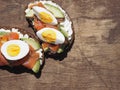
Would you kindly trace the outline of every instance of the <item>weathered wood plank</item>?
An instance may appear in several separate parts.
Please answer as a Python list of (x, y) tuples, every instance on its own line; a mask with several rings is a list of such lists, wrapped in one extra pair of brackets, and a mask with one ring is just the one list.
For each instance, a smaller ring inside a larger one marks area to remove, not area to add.
[[(18, 74), (15, 73), (11, 71), (11, 69), (6, 70), (6, 68), (2, 69), (1, 67), (0, 72), (0, 90), (55, 90), (119, 90), (120, 88), (120, 53), (120, 18), (119, 20), (120, 12), (120, 4), (119, 0), (63, 0), (53, 0), (56, 2), (64, 8), (68, 13), (72, 19), (75, 32), (75, 41), (73, 46), (70, 52), (69, 51), (67, 55), (62, 61), (51, 59), (53, 58), (47, 58), (43, 69), (41, 74), (38, 78), (36, 77), (32, 74), (28, 72), (22, 72)], [(0, 26), (11, 26), (11, 27), (15, 26), (24, 28), (31, 31), (32, 33), (32, 29), (29, 28), (24, 16), (24, 10), (26, 6), (29, 2), (30, 0), (1, 0), (0, 2), (1, 6), (0, 11)]]

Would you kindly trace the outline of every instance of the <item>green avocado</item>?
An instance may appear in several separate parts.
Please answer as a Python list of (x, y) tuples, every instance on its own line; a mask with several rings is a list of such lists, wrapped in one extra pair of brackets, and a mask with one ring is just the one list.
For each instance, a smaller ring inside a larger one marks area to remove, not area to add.
[(32, 70), (34, 73), (38, 73), (40, 69), (41, 64), (40, 66), (40, 60), (37, 60), (34, 66), (33, 66)]
[(61, 53), (64, 52), (65, 47), (64, 43), (63, 45), (61, 45), (57, 52), (57, 53)]
[(45, 47), (47, 48), (44, 48), (44, 52), (45, 52), (49, 51), (49, 47)]
[(0, 36), (2, 36), (8, 33), (3, 31), (1, 33), (0, 31)]
[(40, 45), (39, 42), (34, 40), (35, 39), (29, 38), (21, 38), (21, 40), (22, 40), (29, 44), (30, 45), (36, 50), (40, 49)]
[(57, 7), (47, 3), (44, 4), (47, 9), (52, 13), (53, 13), (53, 15), (57, 18), (64, 18), (64, 13)]
[(61, 48), (59, 48), (57, 52), (58, 53), (62, 53), (64, 50)]
[(59, 25), (60, 32), (67, 38), (68, 38), (68, 33), (65, 29), (63, 25)]

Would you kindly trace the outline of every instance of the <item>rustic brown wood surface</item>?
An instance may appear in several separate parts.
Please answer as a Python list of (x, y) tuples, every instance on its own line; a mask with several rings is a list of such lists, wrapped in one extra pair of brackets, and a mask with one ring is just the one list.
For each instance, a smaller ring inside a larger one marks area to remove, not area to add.
[[(27, 71), (23, 72), (19, 69), (15, 71), (6, 67), (4, 68), (0, 68), (0, 90), (120, 90), (120, 1), (118, 0), (52, 0), (54, 1), (60, 5), (67, 11), (71, 18), (72, 19), (75, 32), (75, 41), (71, 50), (64, 59), (60, 60), (55, 60), (51, 58), (46, 58), (46, 61), (42, 71), (39, 75), (36, 76), (32, 74)], [(29, 2), (34, 0), (0, 0), (0, 26), (5, 26), (18, 27), (23, 28), (32, 32), (32, 28), (28, 28), (28, 24), (24, 16), (24, 11), (26, 6)]]

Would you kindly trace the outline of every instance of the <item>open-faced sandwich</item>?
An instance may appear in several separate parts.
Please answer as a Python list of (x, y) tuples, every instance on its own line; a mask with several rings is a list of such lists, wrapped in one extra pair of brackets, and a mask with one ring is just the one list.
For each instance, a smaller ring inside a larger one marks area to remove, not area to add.
[[(38, 73), (40, 69), (41, 65), (42, 66), (44, 59), (43, 50), (40, 45), (37, 39), (37, 38), (33, 37), (35, 36), (25, 30), (18, 28), (20, 29), (16, 28), (12, 28), (4, 27), (5, 28), (0, 28), (0, 66), (7, 66), (5, 65), (12, 67), (19, 66), (23, 66), (31, 70), (36, 73)], [(25, 34), (26, 33), (28, 34)]]
[(57, 4), (52, 1), (51, 1), (39, 0), (41, 1), (37, 1), (29, 3), (25, 11), (25, 16), (30, 26), (32, 27), (36, 34), (39, 38), (41, 42), (42, 46), (44, 50), (44, 52), (46, 52), (51, 55), (56, 54), (63, 53), (61, 52), (67, 51), (72, 44), (74, 39), (74, 32), (72, 27), (72, 23), (67, 13)]

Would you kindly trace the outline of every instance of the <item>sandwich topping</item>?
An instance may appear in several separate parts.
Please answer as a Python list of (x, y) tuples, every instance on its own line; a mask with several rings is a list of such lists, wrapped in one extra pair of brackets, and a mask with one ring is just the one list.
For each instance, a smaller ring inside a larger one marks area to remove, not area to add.
[(25, 16), (28, 22), (35, 32), (40, 41), (40, 43), (37, 39), (33, 38), (26, 33), (27, 34), (23, 34), (19, 29), (13, 28), (8, 29), (0, 28), (0, 66), (13, 66), (11, 67), (18, 66), (23, 66), (31, 70), (35, 73), (38, 73), (41, 68), (40, 68), (43, 64), (44, 59), (43, 50), (50, 55), (62, 53), (62, 52), (67, 51), (68, 48), (72, 43), (74, 39), (74, 32), (72, 27), (72, 23), (69, 16), (68, 15), (59, 5), (51, 1), (43, 0), (39, 0), (41, 1), (36, 1), (28, 4), (28, 6), (26, 10), (25, 11)]
[[(67, 13), (57, 4), (51, 1), (39, 0), (41, 1), (36, 1), (29, 4), (28, 5), (27, 9), (25, 11), (25, 15), (28, 22), (32, 27), (35, 31), (37, 36), (38, 36), (42, 43), (42, 46), (45, 52), (51, 51), (55, 53), (62, 53), (67, 45), (68, 47), (73, 38), (73, 34), (72, 23)], [(56, 48), (57, 46), (57, 50)]]
[(36, 73), (39, 71), (41, 64), (42, 66), (43, 60), (43, 52), (38, 41), (28, 36), (30, 35), (26, 34), (21, 34), (23, 33), (19, 32), (19, 29), (13, 28), (9, 30), (7, 29), (1, 28), (0, 31), (0, 66), (6, 66), (4, 65), (13, 66), (17, 66), (21, 65), (29, 69), (30, 69), (34, 70), (32, 71)]

